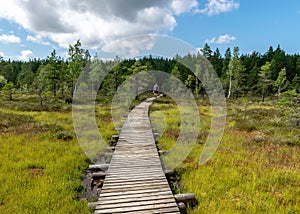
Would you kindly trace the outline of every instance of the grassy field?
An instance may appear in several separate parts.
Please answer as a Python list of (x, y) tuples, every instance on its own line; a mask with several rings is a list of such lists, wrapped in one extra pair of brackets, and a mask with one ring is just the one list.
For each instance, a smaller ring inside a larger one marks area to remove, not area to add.
[[(201, 131), (192, 153), (176, 170), (182, 176), (177, 191), (182, 193), (189, 192), (195, 192), (199, 205), (193, 209), (189, 209), (189, 213), (300, 213), (300, 130), (296, 127), (291, 126), (273, 102), (260, 103), (241, 100), (235, 102), (231, 101), (227, 103), (228, 107), (227, 124), (223, 139), (215, 155), (204, 165), (199, 166), (198, 161), (209, 130), (211, 115), (209, 105), (203, 101), (199, 101), (199, 109), (201, 121)], [(152, 121), (158, 127), (166, 126), (163, 136), (158, 141), (160, 149), (169, 150), (175, 142), (179, 132), (180, 120), (177, 106), (167, 100), (156, 100), (151, 109)], [(164, 120), (159, 120), (158, 115), (163, 116)]]
[[(77, 141), (73, 130), (71, 106), (66, 104), (55, 101), (49, 101), (42, 109), (39, 107), (37, 98), (29, 95), (25, 96), (20, 95), (13, 101), (0, 100), (1, 104), (0, 111), (0, 213), (85, 213), (91, 213), (87, 206), (86, 202), (80, 200), (82, 190), (81, 181), (81, 177), (84, 170), (88, 166), (89, 162)], [(110, 109), (108, 105), (98, 105), (96, 108), (96, 113), (99, 119), (97, 122), (105, 139), (109, 139), (114, 132), (110, 119)]]
[[(198, 160), (209, 131), (210, 119), (210, 108), (206, 101), (199, 100), (199, 108), (201, 123), (201, 131), (192, 153), (176, 170), (181, 176), (178, 192), (194, 192), (199, 202), (198, 206), (188, 211), (192, 213), (300, 213), (300, 130), (288, 123), (274, 103), (270, 102), (262, 103), (241, 100), (228, 102), (228, 113), (226, 130), (222, 142), (213, 158), (204, 165), (198, 166)], [(81, 185), (81, 175), (90, 162), (83, 153), (74, 133), (72, 121), (71, 105), (55, 100), (50, 100), (40, 109), (37, 97), (28, 95), (17, 95), (13, 101), (8, 101), (0, 95), (0, 213), (91, 213), (86, 202), (80, 199), (83, 189)], [(160, 98), (151, 106), (151, 118), (163, 136), (158, 140), (160, 149), (168, 150), (173, 146), (179, 133), (180, 122), (179, 111), (176, 105), (167, 98)], [(115, 132), (111, 120), (110, 101), (103, 97), (98, 102), (96, 109), (97, 123), (103, 137), (108, 141)]]

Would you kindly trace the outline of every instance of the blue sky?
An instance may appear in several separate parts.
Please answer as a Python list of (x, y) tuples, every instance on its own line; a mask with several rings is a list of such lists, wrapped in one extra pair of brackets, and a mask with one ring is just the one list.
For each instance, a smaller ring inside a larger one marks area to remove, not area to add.
[[(104, 46), (116, 40), (141, 34), (156, 33), (169, 35), (183, 40), (197, 48), (201, 48), (207, 42), (214, 49), (218, 47), (222, 53), (228, 47), (240, 46), (240, 53), (249, 53), (253, 51), (258, 51), (263, 54), (267, 51), (271, 44), (275, 49), (278, 44), (288, 53), (300, 53), (300, 4), (299, 0), (284, 1), (280, 0), (199, 0), (140, 0), (138, 4), (136, 0), (86, 1), (69, 0), (60, 5), (58, 2), (47, 0), (33, 1), (12, 0), (10, 1), (0, 0), (0, 55), (6, 58), (25, 60), (35, 57), (40, 58), (46, 58), (54, 48), (60, 56), (67, 58), (67, 48), (69, 44), (74, 44), (77, 39), (81, 39), (83, 46), (89, 49), (93, 54), (98, 51)], [(144, 41), (141, 45), (146, 45), (147, 41)]]
[(212, 44), (211, 47), (223, 49), (227, 47), (239, 46), (242, 53), (247, 53), (255, 50), (263, 53), (267, 51), (270, 45), (275, 47), (279, 44), (289, 53), (300, 53), (300, 1), (296, 0), (283, 1), (279, 0), (255, 0), (245, 1), (240, 1), (240, 5), (238, 9), (225, 13), (218, 14), (213, 16), (207, 16), (202, 14), (192, 15), (186, 14), (177, 18), (178, 25), (171, 34), (187, 41), (195, 46), (202, 46), (205, 40), (225, 34), (233, 35), (236, 39), (228, 44)]

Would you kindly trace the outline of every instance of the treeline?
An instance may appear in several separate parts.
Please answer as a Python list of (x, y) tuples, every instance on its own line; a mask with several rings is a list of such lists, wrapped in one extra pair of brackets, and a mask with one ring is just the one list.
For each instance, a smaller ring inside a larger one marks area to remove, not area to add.
[(32, 93), (39, 96), (41, 106), (45, 97), (53, 95), (55, 97), (59, 99), (63, 99), (68, 102), (71, 102), (72, 97), (75, 85), (78, 77), (83, 68), (87, 65), (91, 58), (89, 51), (82, 48), (79, 39), (74, 46), (70, 45), (68, 52), (68, 60), (63, 60), (59, 55), (58, 57), (54, 49), (46, 59), (34, 59), (27, 62), (21, 61), (12, 61), (10, 60), (6, 61), (1, 58), (0, 67), (0, 88), (8, 97), (11, 101), (16, 90), (25, 93)]
[[(297, 94), (300, 93), (300, 54), (288, 54), (278, 46), (275, 50), (272, 46), (264, 55), (257, 52), (239, 55), (239, 48), (235, 47), (232, 51), (229, 47), (223, 57), (218, 49), (214, 50), (206, 43), (198, 54), (185, 56), (182, 58), (189, 58), (195, 61), (204, 56), (208, 59), (211, 64), (220, 78), (223, 86), (226, 97), (233, 99), (244, 96), (261, 96), (262, 101), (268, 96), (275, 96), (279, 97), (284, 91), (292, 91)], [(91, 80), (100, 78), (98, 73), (93, 71), (93, 62), (88, 50), (82, 48), (79, 39), (75, 44), (69, 46), (68, 54), (68, 58), (65, 60), (56, 55), (55, 49), (46, 59), (34, 59), (27, 62), (22, 61), (0, 60), (0, 89), (6, 94), (8, 99), (13, 99), (13, 95), (17, 89), (19, 92), (36, 94), (39, 98), (41, 106), (45, 96), (50, 96), (70, 102), (72, 97), (76, 82), (82, 70), (89, 66), (91, 72), (88, 78)], [(100, 91), (103, 95), (112, 95), (123, 81), (133, 74), (141, 71), (152, 70), (158, 70), (167, 72), (176, 76), (185, 84), (197, 95), (205, 95), (205, 91), (202, 85), (188, 68), (179, 63), (181, 57), (177, 55), (174, 59), (156, 58), (150, 56), (138, 60), (134, 59), (129, 59), (121, 60), (117, 57), (112, 61), (102, 61), (94, 57), (98, 61), (97, 65), (100, 69), (110, 71), (103, 81)]]

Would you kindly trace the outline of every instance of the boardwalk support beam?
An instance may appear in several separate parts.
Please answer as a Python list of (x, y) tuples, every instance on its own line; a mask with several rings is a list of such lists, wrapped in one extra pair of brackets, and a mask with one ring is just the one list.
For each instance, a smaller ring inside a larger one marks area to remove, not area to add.
[(159, 150), (159, 155), (164, 155), (168, 153), (170, 151), (166, 150)]
[(104, 171), (104, 172), (108, 170), (109, 164), (97, 164), (93, 165), (89, 165), (88, 170), (93, 171)]
[(179, 202), (178, 204), (178, 208), (179, 208), (181, 214), (187, 214), (187, 210), (186, 206), (183, 202)]
[(178, 203), (183, 203), (187, 206), (191, 206), (192, 207), (196, 206), (197, 202), (196, 198), (194, 193), (186, 193), (184, 194), (178, 194), (174, 195), (174, 197), (177, 203), (180, 204)]
[(164, 170), (164, 172), (167, 178), (168, 177), (175, 176), (175, 171), (173, 170)]
[(110, 144), (111, 147), (115, 147), (116, 146), (119, 139), (119, 135), (112, 135), (111, 139)]
[(96, 172), (98, 173), (93, 173), (92, 175), (92, 179), (97, 180), (101, 179), (105, 179), (106, 173), (104, 172)]

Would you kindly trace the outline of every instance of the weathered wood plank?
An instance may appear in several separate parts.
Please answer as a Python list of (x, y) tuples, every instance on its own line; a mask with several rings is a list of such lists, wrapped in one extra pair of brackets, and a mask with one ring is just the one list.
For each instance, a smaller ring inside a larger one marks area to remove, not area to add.
[(109, 164), (96, 164), (94, 165), (89, 165), (88, 170), (97, 171), (95, 170), (102, 171), (107, 171), (109, 166)]
[(140, 169), (149, 170), (146, 168), (154, 168), (156, 167), (161, 168), (161, 164), (150, 163), (146, 163), (144, 164), (132, 164), (129, 166), (125, 167), (123, 165), (117, 164), (118, 165), (114, 164), (110, 165), (110, 170), (126, 169), (128, 170), (130, 166), (130, 170), (131, 169)]
[(173, 201), (172, 199), (168, 198), (164, 198), (164, 199), (146, 200), (141, 201), (133, 202), (132, 201), (119, 203), (109, 204), (101, 204), (96, 207), (96, 209), (103, 209), (120, 208), (134, 207), (148, 205), (152, 205), (165, 204), (172, 203)]
[[(112, 177), (113, 175), (114, 177), (116, 172), (117, 173), (119, 174), (116, 176), (123, 175), (127, 176), (142, 175), (140, 174), (147, 175), (155, 175), (165, 173), (160, 170), (162, 169), (154, 169), (150, 171), (140, 170), (127, 170), (129, 171), (121, 170), (112, 170), (106, 173), (108, 175)], [(105, 174), (104, 172), (101, 174)]]
[(155, 180), (163, 180), (166, 178), (163, 176), (158, 176), (155, 178), (148, 178), (150, 177), (142, 178), (138, 178), (122, 179), (112, 179), (106, 180), (106, 185), (114, 184), (118, 183), (122, 183), (127, 184), (125, 183), (140, 182), (145, 182)]
[(107, 204), (115, 204), (129, 202), (134, 202), (151, 200), (164, 199), (168, 199), (170, 193), (168, 192), (158, 192), (160, 193), (152, 194), (141, 194), (129, 195), (125, 197), (115, 197), (112, 199), (108, 197), (102, 199), (101, 201), (96, 202), (94, 203), (98, 205)]
[(109, 171), (105, 174), (109, 177), (118, 177), (123, 176), (127, 177), (134, 176), (140, 177), (138, 176), (150, 176), (155, 177), (155, 176), (164, 174), (164, 172), (156, 170), (153, 170), (153, 172), (137, 171), (133, 171), (129, 172), (131, 171), (126, 172), (126, 171), (124, 172), (116, 170), (111, 172)]
[[(173, 193), (168, 189), (165, 189), (167, 190), (163, 190), (154, 192), (139, 192), (129, 193), (121, 195), (106, 194), (102, 194), (101, 199), (105, 200), (115, 200), (127, 198), (131, 198), (133, 201), (136, 198), (142, 197), (153, 196), (163, 195), (165, 194), (169, 196)], [(99, 200), (101, 201), (103, 200)]]
[(148, 179), (150, 180), (144, 179), (140, 180), (132, 181), (125, 180), (121, 182), (117, 181), (113, 182), (115, 181), (108, 181), (106, 182), (106, 186), (114, 186), (119, 184), (126, 185), (133, 184), (131, 185), (140, 184), (144, 184), (149, 183), (153, 184), (152, 183), (165, 181), (164, 178), (159, 179), (159, 178), (157, 179)]
[(143, 205), (131, 207), (125, 207), (106, 209), (102, 209), (104, 210), (98, 209), (98, 206), (96, 207), (95, 214), (100, 214), (111, 213), (122, 212), (120, 213), (139, 211), (148, 211), (148, 213), (153, 213), (152, 210), (154, 211), (157, 210), (157, 213), (161, 213), (161, 209), (162, 210), (165, 208), (175, 208), (174, 210), (178, 211), (178, 207), (177, 207), (176, 203), (171, 202), (169, 203), (157, 204)]
[(110, 190), (119, 189), (123, 189), (130, 190), (134, 188), (137, 189), (143, 189), (151, 187), (150, 188), (152, 189), (156, 187), (157, 186), (162, 186), (166, 185), (165, 181), (161, 181), (161, 182), (150, 183), (136, 184), (125, 185), (121, 184), (118, 185), (108, 186), (107, 185), (103, 188), (102, 189), (103, 191)]
[(112, 181), (127, 182), (141, 180), (154, 179), (158, 179), (163, 178), (164, 180), (165, 176), (163, 175), (157, 175), (154, 177), (145, 176), (135, 177), (120, 177), (122, 176), (113, 178), (111, 177), (107, 177), (107, 180)]
[(105, 193), (110, 192), (120, 192), (127, 191), (142, 190), (140, 191), (145, 190), (153, 190), (161, 188), (167, 188), (170, 186), (167, 184), (158, 184), (160, 185), (144, 186), (139, 186), (123, 188), (122, 187), (116, 188), (117, 189), (103, 187), (101, 192)]
[[(155, 214), (168, 214), (166, 213), (173, 214), (180, 214), (180, 212), (176, 210), (178, 209), (176, 208), (166, 208), (162, 209), (151, 210), (143, 211), (138, 211), (130, 212), (126, 212), (126, 214), (150, 214), (148, 213)], [(117, 214), (119, 213), (114, 213)]]

